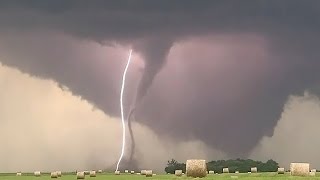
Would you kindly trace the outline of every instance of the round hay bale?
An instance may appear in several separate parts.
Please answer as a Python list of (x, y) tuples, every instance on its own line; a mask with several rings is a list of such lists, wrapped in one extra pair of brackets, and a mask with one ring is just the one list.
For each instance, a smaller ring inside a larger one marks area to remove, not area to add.
[(98, 173), (102, 173), (102, 170), (98, 170)]
[(120, 175), (120, 171), (115, 171), (115, 175)]
[(207, 175), (207, 169), (206, 162), (205, 160), (191, 159), (186, 161), (186, 173), (187, 177), (194, 177), (192, 178), (200, 177), (198, 178), (206, 177)]
[(310, 164), (308, 163), (291, 163), (290, 166), (290, 174), (293, 176), (309, 176), (310, 172)]
[(51, 172), (51, 173), (50, 177), (53, 178), (58, 178), (58, 173), (56, 172)]
[(85, 179), (85, 172), (77, 172), (76, 177), (77, 175), (77, 179)]
[(141, 170), (141, 175), (146, 175), (146, 170)]
[(59, 177), (63, 176), (62, 175), (62, 172), (61, 171), (57, 171), (58, 178)]
[(178, 176), (182, 176), (182, 172), (183, 174), (182, 170), (175, 170), (175, 175)]
[(185, 175), (185, 173), (182, 173), (182, 175)]
[(154, 176), (156, 176), (155, 172), (153, 175)]
[(223, 168), (223, 173), (229, 173), (229, 168)]
[(129, 172), (132, 174), (133, 174), (136, 172), (134, 171)]
[(41, 176), (41, 172), (39, 171), (35, 171), (34, 174), (36, 177), (40, 177)]
[(128, 173), (129, 173), (129, 170), (126, 170), (123, 172)]
[(278, 168), (278, 172), (277, 170), (278, 174), (284, 174), (285, 172), (285, 168)]
[(313, 169), (309, 172), (316, 172), (316, 169)]
[(252, 167), (251, 170), (252, 173), (257, 173), (257, 167)]
[(152, 177), (153, 175), (153, 174), (152, 170), (146, 170), (146, 177)]
[(89, 175), (91, 176), (89, 177), (96, 177), (96, 171), (90, 171)]
[(210, 171), (207, 173), (211, 174), (214, 174), (214, 171)]
[(141, 173), (136, 173), (137, 175), (141, 175)]
[(239, 174), (239, 171), (235, 171), (236, 174)]
[(21, 176), (23, 174), (21, 172), (17, 172), (16, 175), (17, 176)]

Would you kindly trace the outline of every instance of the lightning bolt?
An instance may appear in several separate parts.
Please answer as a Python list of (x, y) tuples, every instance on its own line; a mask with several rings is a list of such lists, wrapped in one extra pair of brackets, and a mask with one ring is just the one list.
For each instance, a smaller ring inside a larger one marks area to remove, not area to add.
[(119, 167), (119, 165), (123, 157), (124, 153), (125, 146), (126, 142), (126, 137), (125, 139), (126, 134), (125, 123), (124, 117), (123, 104), (123, 96), (125, 84), (126, 76), (128, 68), (130, 64), (131, 60), (132, 48), (129, 53), (129, 55), (128, 59), (127, 64), (124, 71), (122, 80), (122, 84), (120, 96), (120, 105), (121, 113), (122, 131), (122, 143), (121, 154), (118, 161), (116, 168), (116, 171), (118, 171)]

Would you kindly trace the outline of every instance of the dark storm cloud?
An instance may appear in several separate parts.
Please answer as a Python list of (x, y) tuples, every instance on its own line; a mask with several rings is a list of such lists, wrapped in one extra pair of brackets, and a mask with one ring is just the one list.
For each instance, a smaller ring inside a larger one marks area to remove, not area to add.
[[(228, 86), (222, 83), (226, 73), (218, 74), (209, 70), (204, 73), (203, 68), (210, 67), (210, 62), (197, 64), (198, 59), (185, 57), (185, 66), (190, 67), (185, 75), (190, 80), (181, 87), (172, 86), (189, 95), (180, 99), (173, 97), (166, 102), (161, 99), (161, 94), (170, 94), (170, 88), (159, 87), (150, 92), (138, 114), (136, 119), (147, 124), (158, 132), (173, 135), (178, 138), (187, 137), (185, 130), (191, 131), (193, 136), (203, 140), (210, 145), (218, 147), (234, 155), (242, 155), (249, 151), (264, 134), (271, 134), (288, 95), (301, 92), (305, 89), (318, 87), (319, 77), (319, 32), (320, 2), (291, 0), (283, 1), (225, 1), (174, 1), (170, 0), (154, 1), (11, 1), (0, 1), (0, 34), (10, 36), (2, 42), (3, 50), (12, 50), (11, 54), (20, 54), (20, 58), (30, 55), (28, 59), (0, 60), (7, 64), (17, 67), (28, 73), (47, 78), (52, 78), (67, 86), (76, 94), (93, 102), (107, 113), (113, 115), (118, 115), (118, 85), (115, 81), (121, 69), (120, 63), (110, 59), (104, 64), (97, 60), (88, 61), (82, 57), (68, 56), (72, 47), (65, 48), (58, 39), (47, 41), (45, 33), (36, 40), (20, 41), (14, 34), (29, 32), (35, 33), (39, 32), (64, 33), (78, 38), (96, 41), (100, 43), (110, 43), (131, 44), (145, 59), (145, 67), (141, 91), (143, 96), (160, 70), (164, 65), (170, 49), (173, 44), (195, 36), (224, 34), (233, 37), (243, 33), (257, 34), (267, 39), (269, 57), (267, 67), (268, 71), (264, 72), (262, 67), (255, 71), (254, 59), (238, 58), (241, 63), (234, 61), (225, 67), (233, 70), (227, 73), (234, 74), (235, 79), (246, 77), (250, 80), (244, 85), (227, 77), (235, 86)], [(238, 101), (217, 101), (218, 97), (237, 97), (243, 95), (236, 92), (241, 89), (251, 95)], [(159, 83), (168, 84), (171, 79), (159, 79)], [(173, 104), (176, 111), (168, 109)], [(181, 130), (171, 128), (181, 126)], [(217, 88), (223, 93), (216, 93)], [(38, 51), (40, 46), (44, 51)], [(210, 78), (217, 76), (221, 79)]]
[(37, 27), (42, 28), (57, 29), (71, 33), (75, 35), (102, 40), (107, 38), (114, 39), (122, 39), (142, 37), (148, 36), (171, 35), (175, 38), (189, 34), (217, 31), (215, 32), (242, 31), (265, 31), (276, 30), (282, 27), (291, 27), (297, 29), (303, 29), (318, 28), (319, 2), (315, 1), (297, 1), (299, 0), (276, 2), (278, 1), (241, 1), (237, 2), (229, 1), (204, 1), (198, 2), (189, 0), (185, 1), (172, 1), (168, 0), (160, 1), (80, 1), (33, 1), (24, 2), (18, 1), (1, 1), (1, 9), (3, 11), (0, 24), (15, 27), (20, 29)]

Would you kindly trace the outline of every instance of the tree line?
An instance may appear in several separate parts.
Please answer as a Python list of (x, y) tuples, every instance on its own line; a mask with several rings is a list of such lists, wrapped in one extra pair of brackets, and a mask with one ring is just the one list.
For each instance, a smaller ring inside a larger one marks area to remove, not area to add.
[[(211, 161), (207, 163), (207, 170), (209, 171), (213, 171), (216, 173), (222, 173), (222, 169), (225, 168), (229, 168), (229, 173), (235, 173), (233, 172), (238, 171), (241, 173), (245, 173), (250, 172), (252, 167), (257, 167), (258, 172), (275, 172), (278, 170), (279, 166), (277, 162), (271, 159), (265, 162), (259, 161), (255, 161), (251, 159), (242, 159), (238, 158), (238, 159), (223, 160)], [(180, 163), (174, 159), (172, 159), (167, 162), (167, 166), (165, 168), (165, 172), (173, 174), (176, 170), (182, 170), (185, 174), (186, 168), (186, 164), (184, 163)]]

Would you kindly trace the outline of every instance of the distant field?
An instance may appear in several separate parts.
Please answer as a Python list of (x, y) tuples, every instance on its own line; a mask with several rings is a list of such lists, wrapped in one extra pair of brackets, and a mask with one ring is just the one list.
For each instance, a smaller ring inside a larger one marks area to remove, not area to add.
[[(279, 175), (275, 173), (267, 173), (245, 174), (235, 174), (231, 173), (229, 174), (209, 175), (205, 178), (202, 179), (214, 179), (212, 180), (219, 179), (223, 180), (226, 179), (235, 179), (235, 176), (239, 177), (236, 179), (249, 180), (256, 180), (261, 179), (268, 180), (266, 179), (278, 180), (276, 179), (282, 180), (291, 179), (289, 180), (298, 179), (318, 179), (320, 180), (320, 176), (319, 172), (315, 177), (293, 177), (288, 174), (283, 175)], [(145, 179), (162, 180), (166, 179), (170, 180), (175, 179), (194, 179), (192, 178), (188, 178), (184, 176), (182, 177), (177, 177), (173, 175), (158, 175), (151, 177), (147, 177), (140, 175), (126, 175), (124, 174), (120, 175), (108, 174), (102, 173), (104, 174), (97, 174), (97, 177), (92, 177), (92, 178), (87, 175), (85, 179), (100, 180), (121, 180), (134, 179), (132, 180)], [(23, 176), (17, 176), (14, 174), (0, 174), (0, 180), (47, 180), (51, 179), (49, 174), (45, 174), (40, 177), (35, 177), (31, 174), (21, 175)], [(74, 180), (76, 179), (76, 175), (70, 175), (70, 172), (68, 175), (64, 175), (57, 179), (64, 180)]]

